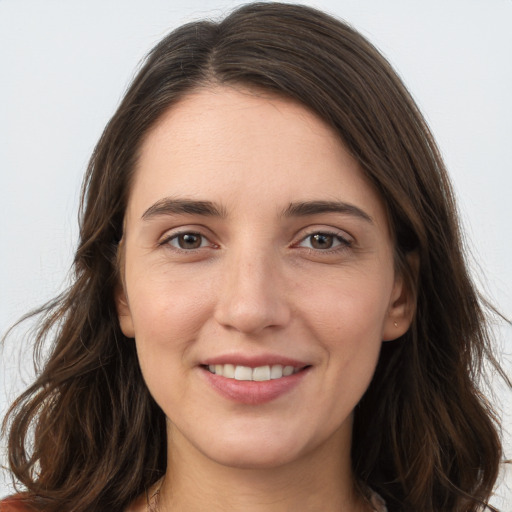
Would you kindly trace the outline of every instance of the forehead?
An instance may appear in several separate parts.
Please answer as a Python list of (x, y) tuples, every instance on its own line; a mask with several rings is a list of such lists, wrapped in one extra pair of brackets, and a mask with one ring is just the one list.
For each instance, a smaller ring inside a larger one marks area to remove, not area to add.
[(145, 138), (141, 148), (130, 200), (129, 208), (140, 214), (152, 203), (165, 196), (180, 196), (218, 201), (238, 208), (241, 204), (259, 207), (311, 200), (348, 200), (366, 208), (372, 217), (385, 217), (381, 199), (364, 176), (357, 162), (346, 149), (339, 137), (323, 120), (302, 105), (292, 100), (253, 90), (229, 87), (216, 87), (195, 91), (167, 110)]

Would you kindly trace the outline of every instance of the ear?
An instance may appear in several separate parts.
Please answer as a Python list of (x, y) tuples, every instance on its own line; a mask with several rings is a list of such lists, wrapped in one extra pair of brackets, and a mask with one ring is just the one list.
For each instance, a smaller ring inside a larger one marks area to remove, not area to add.
[(135, 336), (133, 321), (126, 292), (124, 276), (125, 269), (124, 267), (125, 263), (124, 256), (125, 246), (124, 248), (125, 239), (124, 234), (118, 244), (116, 258), (116, 262), (118, 273), (118, 283), (115, 289), (115, 301), (118, 318), (121, 330), (126, 337), (130, 338), (134, 338)]
[[(390, 302), (387, 316), (384, 323), (382, 337), (383, 341), (391, 341), (396, 339), (405, 334), (408, 330), (412, 322), (416, 308), (416, 295), (402, 273), (396, 276)], [(417, 254), (409, 254), (406, 258), (415, 282), (417, 279), (419, 262)]]
[(120, 326), (121, 330), (126, 337), (131, 338), (135, 337), (133, 321), (129, 305), (123, 285), (120, 283), (117, 287), (115, 293), (115, 300), (117, 313)]

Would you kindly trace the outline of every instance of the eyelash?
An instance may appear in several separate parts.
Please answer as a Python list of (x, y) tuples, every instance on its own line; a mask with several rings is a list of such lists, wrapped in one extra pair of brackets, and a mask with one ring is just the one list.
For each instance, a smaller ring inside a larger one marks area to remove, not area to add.
[[(300, 248), (315, 254), (331, 254), (344, 251), (352, 247), (352, 241), (335, 232), (326, 230), (321, 230), (312, 232), (301, 238), (302, 239), (291, 247)], [(164, 238), (159, 244), (159, 246), (167, 246), (176, 251), (192, 253), (204, 248), (209, 247), (217, 248), (217, 244), (212, 244), (206, 236), (198, 232), (192, 231), (181, 231), (183, 232), (174, 233)], [(309, 239), (311, 245), (311, 241), (314, 236), (332, 237), (333, 241), (336, 245), (323, 249), (312, 247), (302, 246)], [(176, 241), (179, 245), (179, 238), (185, 236), (200, 237), (201, 241), (199, 247), (185, 248), (174, 245), (170, 242)]]
[[(308, 234), (301, 239), (295, 246), (314, 252), (316, 254), (320, 253), (329, 254), (344, 251), (352, 247), (353, 242), (343, 236), (338, 232), (334, 232), (326, 230), (319, 230)], [(309, 239), (311, 240), (314, 236), (318, 236), (333, 237), (333, 243), (338, 242), (338, 244), (333, 247), (329, 247), (326, 249), (320, 249), (312, 247), (305, 247), (300, 245)]]
[[(211, 243), (206, 236), (198, 232), (192, 231), (181, 231), (183, 232), (174, 233), (164, 238), (158, 245), (163, 246), (170, 246), (173, 250), (185, 252), (194, 252), (198, 250), (208, 246), (213, 247), (217, 247), (216, 245)], [(181, 247), (172, 245), (171, 242), (187, 235), (192, 236), (199, 237), (202, 239), (200, 247), (190, 249), (186, 249)], [(202, 245), (206, 241), (210, 243), (207, 245)]]

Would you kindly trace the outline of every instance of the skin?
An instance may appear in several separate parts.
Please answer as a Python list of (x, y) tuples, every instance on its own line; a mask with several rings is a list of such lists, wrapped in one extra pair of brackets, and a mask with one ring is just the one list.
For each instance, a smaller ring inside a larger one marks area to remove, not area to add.
[[(168, 471), (161, 488), (159, 510), (215, 510), (274, 511), (297, 510), (350, 511), (369, 510), (354, 488), (350, 465), (350, 451), (353, 410), (369, 385), (375, 369), (382, 341), (398, 338), (409, 328), (412, 312), (409, 295), (393, 265), (393, 242), (383, 204), (335, 133), (318, 117), (294, 101), (241, 88), (215, 87), (195, 91), (165, 113), (143, 143), (125, 217), (122, 272), (123, 282), (116, 300), (123, 334), (135, 340), (142, 371), (150, 392), (168, 417)], [(209, 384), (203, 362), (209, 358), (233, 354), (248, 356), (273, 355), (292, 357), (309, 365), (296, 387), (263, 404), (242, 404), (222, 396)], [(221, 215), (162, 211), (161, 204), (167, 200), (210, 201)], [(341, 202), (352, 206), (346, 211), (291, 211), (290, 205), (310, 201)], [(192, 233), (197, 249), (182, 248), (184, 233)], [(145, 510), (145, 499), (141, 499), (129, 510)]]

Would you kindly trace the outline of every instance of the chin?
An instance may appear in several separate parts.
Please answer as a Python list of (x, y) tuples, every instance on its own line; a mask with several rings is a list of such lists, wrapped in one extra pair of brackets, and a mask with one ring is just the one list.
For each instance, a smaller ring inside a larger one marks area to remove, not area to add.
[(301, 457), (303, 453), (307, 451), (307, 442), (301, 441), (301, 436), (294, 432), (288, 431), (279, 435), (276, 428), (269, 431), (265, 428), (258, 432), (255, 427), (249, 433), (246, 428), (236, 433), (231, 429), (224, 432), (217, 432), (206, 438), (189, 439), (197, 450), (210, 460), (223, 466), (244, 469), (267, 469), (276, 468), (288, 464)]
[(238, 449), (234, 447), (230, 447), (226, 450), (214, 451), (210, 449), (204, 454), (216, 463), (226, 467), (250, 470), (256, 470), (263, 469), (267, 470), (282, 467), (294, 461), (299, 457), (299, 453), (291, 453), (290, 450), (286, 450), (281, 447), (274, 449), (267, 447), (262, 448), (255, 446), (250, 449), (245, 446)]

